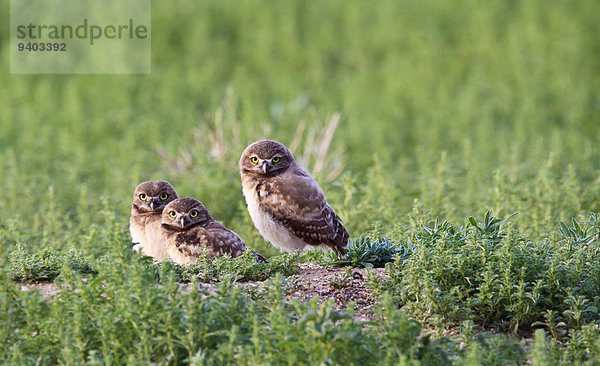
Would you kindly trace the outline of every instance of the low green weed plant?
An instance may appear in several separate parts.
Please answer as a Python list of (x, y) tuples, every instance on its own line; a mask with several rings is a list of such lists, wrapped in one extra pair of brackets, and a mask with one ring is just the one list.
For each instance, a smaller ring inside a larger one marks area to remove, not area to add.
[(213, 258), (205, 251), (198, 259), (197, 264), (189, 265), (181, 265), (168, 261), (155, 264), (148, 260), (148, 267), (154, 271), (156, 276), (159, 280), (167, 273), (172, 273), (182, 282), (188, 282), (195, 280), (206, 283), (219, 281), (225, 278), (232, 278), (236, 281), (242, 282), (253, 281), (264, 281), (276, 274), (281, 274), (286, 277), (298, 273), (298, 254), (294, 253), (284, 254), (270, 258), (266, 263), (261, 262), (257, 262), (256, 257), (252, 252), (247, 251), (241, 256), (236, 258), (232, 258), (228, 256)]
[(68, 250), (65, 255), (56, 254), (55, 251), (49, 248), (45, 248), (35, 251), (31, 251), (23, 244), (18, 244), (9, 252), (10, 272), (10, 276), (13, 281), (27, 282), (40, 281), (50, 281), (59, 276), (64, 266), (67, 266), (76, 271), (83, 274), (91, 274), (96, 272), (88, 259), (73, 249)]
[(402, 306), (421, 318), (440, 316), (448, 322), (471, 320), (483, 326), (516, 332), (520, 329), (526, 330), (542, 325), (557, 335), (556, 328), (565, 325), (572, 329), (579, 329), (583, 326), (600, 320), (598, 309), (600, 284), (600, 245), (589, 232), (595, 230), (595, 215), (591, 215), (589, 221), (575, 224), (570, 230), (586, 234), (566, 235), (564, 239), (556, 243), (531, 241), (516, 230), (502, 227), (506, 221), (495, 217), (488, 212), (480, 223), (469, 218), (470, 226), (463, 229), (450, 224), (432, 225), (435, 230), (424, 226), (421, 232), (414, 235), (414, 249), (411, 256), (403, 261), (390, 262), (387, 266), (391, 277), (390, 283)]
[(246, 364), (354, 364), (359, 361), (371, 364), (387, 364), (405, 361), (433, 365), (447, 359), (446, 343), (420, 336), (421, 325), (408, 317), (389, 302), (384, 304), (385, 316), (377, 317), (368, 328), (353, 319), (352, 311), (336, 311), (331, 300), (321, 303), (315, 299), (305, 303), (285, 300), (286, 290), (282, 275), (278, 274), (266, 283), (263, 297), (251, 298), (230, 280), (224, 280), (212, 291), (200, 288), (194, 278), (186, 291), (181, 291), (178, 280), (174, 274), (165, 277), (161, 286), (144, 286), (144, 276), (119, 282), (118, 265), (110, 265), (91, 280), (83, 281), (71, 271), (66, 271), (60, 284), (63, 290), (50, 301), (44, 301), (36, 291), (22, 292), (4, 282), (0, 283), (1, 335), (12, 335), (0, 338), (0, 360), (9, 364), (30, 364), (139, 363)]

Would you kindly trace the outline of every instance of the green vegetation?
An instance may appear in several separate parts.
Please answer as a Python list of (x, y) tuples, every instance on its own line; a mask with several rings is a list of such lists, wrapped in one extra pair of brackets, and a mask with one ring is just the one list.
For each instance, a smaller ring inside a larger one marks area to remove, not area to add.
[[(274, 257), (267, 263), (257, 262), (256, 257), (252, 252), (247, 251), (244, 255), (233, 259), (227, 256), (212, 259), (206, 252), (198, 258), (198, 264), (185, 266), (168, 261), (160, 263), (155, 263), (153, 258), (145, 256), (133, 260), (139, 259), (144, 264), (148, 271), (154, 272), (156, 280), (159, 281), (167, 275), (174, 275), (181, 282), (188, 282), (194, 280), (202, 282), (209, 282), (218, 281), (224, 278), (230, 278), (240, 282), (251, 281), (263, 281), (278, 273), (288, 276), (299, 272), (296, 264), (298, 260), (298, 254), (288, 254)], [(37, 252), (31, 253), (27, 251), (24, 245), (18, 244), (9, 254), (11, 268), (10, 275), (12, 280), (22, 282), (34, 282), (54, 279), (60, 275), (65, 265), (72, 270), (80, 273), (93, 275), (97, 274), (89, 260), (77, 254), (75, 250), (71, 249), (63, 256), (58, 255), (48, 248), (44, 248)], [(105, 261), (101, 258), (100, 265)]]
[(197, 265), (182, 266), (169, 261), (158, 264), (150, 264), (154, 267), (159, 279), (165, 276), (165, 273), (174, 272), (179, 281), (186, 282), (193, 281), (208, 282), (219, 281), (223, 279), (233, 279), (240, 282), (255, 281), (264, 281), (280, 272), (284, 276), (289, 276), (298, 273), (298, 267), (296, 266), (298, 254), (287, 254), (273, 257), (266, 263), (257, 262), (256, 257), (253, 253), (246, 251), (244, 255), (233, 259), (229, 257), (213, 258), (206, 253), (199, 257)]
[(599, 308), (600, 302), (600, 265), (597, 259), (600, 252), (600, 223), (595, 215), (581, 227), (595, 237), (592, 243), (580, 243), (569, 236), (558, 242), (532, 242), (515, 230), (504, 232), (498, 225), (484, 225), (498, 220), (487, 212), (483, 223), (470, 222), (471, 228), (464, 228), (445, 223), (435, 232), (413, 233), (414, 248), (410, 257), (387, 264), (392, 275), (388, 284), (398, 296), (403, 308), (423, 319), (440, 317), (443, 322), (457, 323), (471, 321), (485, 328), (491, 327), (516, 333), (519, 329), (531, 330), (531, 326), (542, 326), (549, 330), (555, 338), (560, 338), (558, 327), (579, 330), (583, 325), (594, 324), (600, 320)]
[(33, 253), (28, 252), (24, 245), (18, 243), (9, 255), (11, 279), (15, 281), (28, 282), (43, 280), (52, 280), (60, 274), (62, 269), (65, 265), (83, 274), (91, 274), (95, 273), (94, 269), (87, 259), (77, 254), (75, 250), (71, 248), (64, 257), (58, 256), (49, 249), (45, 248)]
[[(600, 19), (596, 1), (395, 1), (212, 1), (152, 2), (152, 75), (9, 75), (9, 27), (0, 27), (0, 84), (0, 276), (0, 364), (119, 364), (123, 363), (270, 364), (570, 364), (600, 364), (600, 269), (599, 250), (600, 142)], [(313, 172), (337, 213), (343, 218), (355, 244), (346, 262), (317, 253), (282, 256), (259, 236), (246, 211), (237, 170), (238, 157), (249, 142), (268, 137), (288, 144), (301, 164)], [(138, 182), (149, 179), (168, 179), (182, 195), (201, 199), (214, 217), (239, 234), (253, 250), (271, 258), (269, 264), (254, 263), (250, 258), (223, 259), (186, 269), (172, 264), (153, 265), (132, 251), (128, 228), (131, 195)], [(370, 327), (352, 318), (352, 310), (337, 312), (331, 302), (285, 302), (286, 276), (294, 272), (296, 261), (368, 266), (382, 266), (397, 249), (396, 260), (386, 264), (389, 280), (368, 277), (378, 297)], [(54, 279), (61, 291), (48, 300), (36, 291), (22, 291), (14, 280)], [(248, 290), (232, 280), (267, 280), (263, 290)], [(9, 4), (0, 0), (2, 24), (9, 24)], [(216, 292), (199, 289), (201, 282), (218, 282)]]

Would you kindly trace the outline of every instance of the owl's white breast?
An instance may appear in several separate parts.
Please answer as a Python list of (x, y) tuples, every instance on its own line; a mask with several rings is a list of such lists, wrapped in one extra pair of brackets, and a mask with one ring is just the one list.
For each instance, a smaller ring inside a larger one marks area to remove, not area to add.
[(130, 232), (133, 244), (134, 243), (141, 243), (145, 242), (144, 226), (138, 224), (131, 219), (130, 220)]
[(169, 258), (165, 242), (161, 232), (160, 221), (160, 215), (153, 215), (141, 220), (143, 222), (134, 222), (134, 220), (130, 220), (130, 231), (133, 243), (140, 243), (133, 248), (137, 251), (141, 249), (144, 254), (152, 257), (159, 262)]
[(248, 210), (254, 224), (258, 229), (261, 235), (274, 246), (281, 250), (290, 252), (296, 250), (302, 250), (308, 244), (289, 232), (288, 228), (273, 220), (270, 215), (260, 208), (259, 201), (255, 187), (257, 186), (248, 187), (244, 184), (243, 191), (248, 206)]

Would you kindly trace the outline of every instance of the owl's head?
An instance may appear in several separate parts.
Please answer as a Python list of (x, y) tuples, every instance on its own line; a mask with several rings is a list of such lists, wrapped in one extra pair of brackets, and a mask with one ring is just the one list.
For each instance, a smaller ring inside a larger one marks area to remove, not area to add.
[(186, 229), (197, 224), (201, 224), (213, 220), (209, 212), (201, 202), (195, 199), (185, 197), (187, 198), (179, 198), (169, 203), (164, 209), (162, 213), (161, 222), (162, 225), (172, 229), (179, 230)]
[(136, 188), (133, 196), (132, 209), (139, 213), (160, 213), (168, 203), (178, 198), (177, 192), (169, 182), (156, 180), (154, 181), (148, 181), (140, 183)]
[(254, 173), (258, 175), (266, 175), (271, 176), (276, 175), (284, 171), (294, 163), (294, 158), (290, 151), (281, 143), (271, 140), (262, 140), (253, 143), (246, 148), (242, 154), (239, 164), (240, 173)]

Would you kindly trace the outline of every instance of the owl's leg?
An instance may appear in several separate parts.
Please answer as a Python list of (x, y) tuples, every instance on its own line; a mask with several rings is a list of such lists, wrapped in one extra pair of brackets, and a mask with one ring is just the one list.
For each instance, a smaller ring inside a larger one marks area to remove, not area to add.
[(134, 245), (132, 249), (136, 252), (140, 252), (142, 249), (142, 244), (138, 243), (139, 244)]

